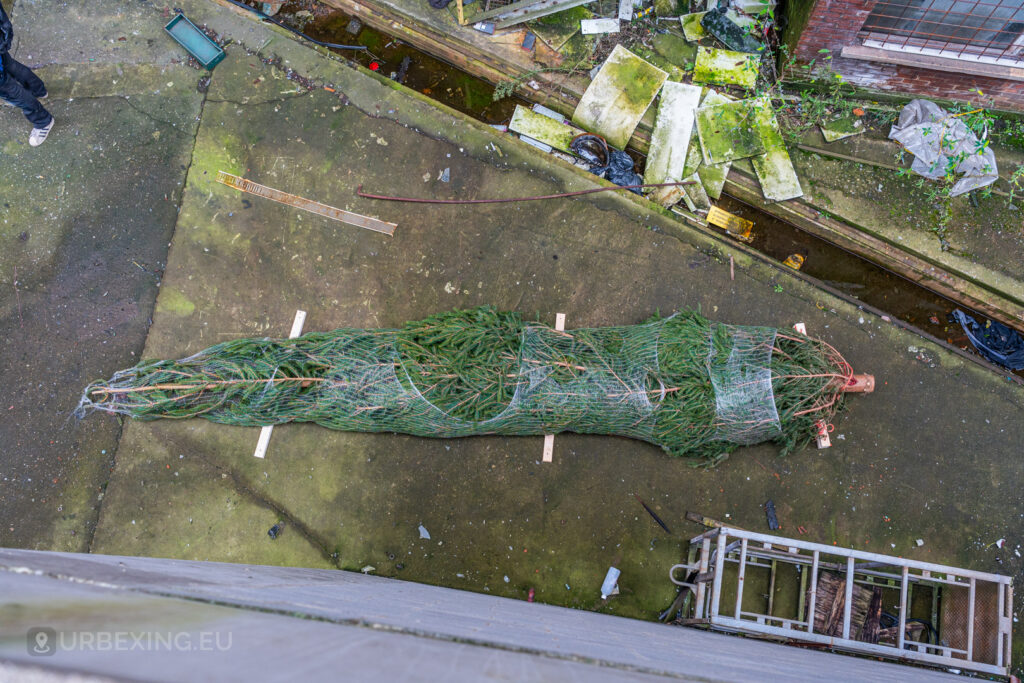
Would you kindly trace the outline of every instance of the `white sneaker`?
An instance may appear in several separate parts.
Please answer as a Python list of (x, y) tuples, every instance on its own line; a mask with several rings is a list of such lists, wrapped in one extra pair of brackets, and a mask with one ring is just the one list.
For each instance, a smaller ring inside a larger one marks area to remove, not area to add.
[(55, 122), (55, 121), (51, 116), (51, 122), (43, 128), (34, 128), (30, 134), (29, 143), (32, 147), (38, 147), (45, 141)]

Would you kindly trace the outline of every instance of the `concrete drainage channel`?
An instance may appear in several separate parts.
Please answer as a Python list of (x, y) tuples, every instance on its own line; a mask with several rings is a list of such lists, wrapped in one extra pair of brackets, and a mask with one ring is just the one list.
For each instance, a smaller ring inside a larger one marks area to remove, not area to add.
[[(910, 329), (945, 347), (1024, 385), (1024, 370), (1013, 373), (986, 361), (975, 351), (959, 325), (949, 317), (956, 307), (983, 321), (987, 316), (829, 242), (726, 193), (718, 203), (719, 207), (753, 222), (752, 242), (742, 247), (767, 260), (788, 265), (798, 261), (800, 276), (833, 295), (851, 302), (867, 311), (890, 318), (894, 324)], [(516, 96), (493, 100), (493, 85), (333, 8), (324, 7), (295, 27), (315, 40), (365, 46), (365, 51), (335, 51), (371, 70), (389, 77), (447, 106), (491, 125), (508, 123), (517, 104), (529, 104)], [(290, 2), (283, 6), (276, 19), (287, 24), (303, 14), (302, 3)], [(699, 229), (737, 245), (716, 228), (697, 225)], [(643, 155), (631, 149), (630, 153), (642, 169)]]

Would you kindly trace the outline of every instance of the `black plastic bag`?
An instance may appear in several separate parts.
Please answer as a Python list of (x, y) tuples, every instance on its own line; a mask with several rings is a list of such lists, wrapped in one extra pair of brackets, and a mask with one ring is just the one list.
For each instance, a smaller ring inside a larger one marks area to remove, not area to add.
[(995, 363), (1013, 370), (1019, 370), (1024, 369), (1024, 340), (1018, 332), (1007, 326), (991, 320), (985, 320), (984, 327), (961, 310), (957, 309), (952, 312), (952, 317), (961, 325), (969, 339), (983, 357)]
[[(609, 147), (602, 137), (592, 134), (583, 134), (575, 137), (570, 144), (570, 150), (591, 165), (590, 171), (599, 177), (603, 177), (616, 184), (625, 187), (644, 184), (641, 176), (634, 172), (634, 161), (627, 153)], [(642, 194), (639, 188), (629, 190), (639, 195)]]

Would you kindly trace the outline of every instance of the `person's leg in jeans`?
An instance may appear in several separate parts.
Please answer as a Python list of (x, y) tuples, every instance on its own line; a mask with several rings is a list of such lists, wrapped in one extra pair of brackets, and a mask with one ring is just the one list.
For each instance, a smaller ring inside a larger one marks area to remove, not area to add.
[(7, 53), (1, 56), (3, 61), (3, 72), (0, 76), (0, 97), (20, 108), (36, 129), (44, 128), (52, 122), (52, 117), (38, 100), (36, 96), (45, 96), (46, 88), (42, 81), (28, 68), (14, 60)]
[(27, 90), (36, 98), (44, 98), (47, 94), (47, 89), (44, 83), (31, 69), (12, 58), (8, 52), (3, 55), (3, 68), (4, 72), (13, 77)]

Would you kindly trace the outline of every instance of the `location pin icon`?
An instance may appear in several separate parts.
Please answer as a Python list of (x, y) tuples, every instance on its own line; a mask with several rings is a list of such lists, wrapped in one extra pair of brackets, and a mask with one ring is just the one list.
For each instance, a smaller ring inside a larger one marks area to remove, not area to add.
[(36, 648), (36, 652), (45, 652), (48, 648), (48, 644), (49, 634), (45, 631), (40, 631), (35, 634)]

